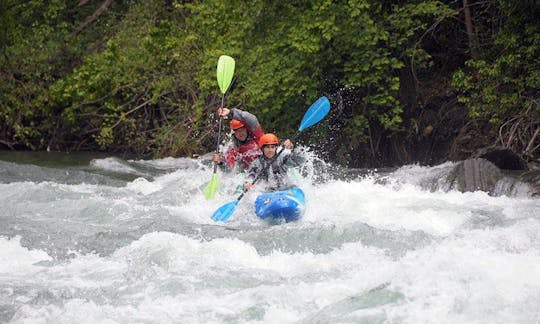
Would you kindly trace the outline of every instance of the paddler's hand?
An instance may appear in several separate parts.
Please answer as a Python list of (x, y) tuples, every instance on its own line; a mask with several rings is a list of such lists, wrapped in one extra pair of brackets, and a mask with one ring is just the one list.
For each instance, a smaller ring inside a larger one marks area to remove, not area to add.
[(292, 149), (294, 145), (293, 144), (288, 138), (287, 140), (285, 140), (283, 144), (286, 149)]
[(213, 155), (213, 159), (214, 163), (219, 164), (223, 163), (222, 162), (222, 155), (220, 153), (216, 153)]
[(230, 111), (230, 109), (226, 108), (219, 107), (217, 110), (217, 112), (218, 116), (225, 117), (227, 117), (229, 115)]
[(247, 190), (245, 191), (250, 190), (254, 187), (254, 184), (248, 181), (247, 180), (244, 184), (244, 188)]

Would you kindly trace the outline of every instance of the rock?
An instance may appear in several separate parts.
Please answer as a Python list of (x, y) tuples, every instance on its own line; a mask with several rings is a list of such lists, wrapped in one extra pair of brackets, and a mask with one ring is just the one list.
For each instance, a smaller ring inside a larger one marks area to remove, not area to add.
[(452, 183), (452, 187), (463, 192), (470, 192), (479, 190), (487, 192), (493, 195), (497, 182), (504, 177), (503, 175), (498, 167), (486, 159), (478, 158), (470, 159), (463, 161), (456, 166), (449, 176), (449, 181)]
[(540, 186), (534, 186), (536, 187), (531, 187), (531, 190), (530, 188), (529, 193), (532, 195), (530, 196), (536, 197), (540, 197)]
[(508, 148), (502, 147), (487, 147), (477, 151), (472, 157), (485, 159), (491, 162), (501, 169), (508, 170), (528, 170), (527, 163), (514, 152)]
[(536, 160), (530, 161), (528, 163), (528, 169), (531, 170), (540, 170), (540, 159)]
[(520, 181), (521, 181), (530, 185), (531, 186), (529, 192), (530, 195), (533, 196), (540, 197), (540, 170), (534, 170), (522, 173), (519, 177)]
[(499, 169), (494, 163), (482, 158), (474, 158), (465, 160), (457, 164), (447, 177), (450, 188), (458, 190), (462, 192), (484, 191), (493, 196), (505, 195), (512, 196), (520, 196), (524, 195), (540, 197), (540, 170), (535, 170), (524, 172), (520, 172), (504, 170)]

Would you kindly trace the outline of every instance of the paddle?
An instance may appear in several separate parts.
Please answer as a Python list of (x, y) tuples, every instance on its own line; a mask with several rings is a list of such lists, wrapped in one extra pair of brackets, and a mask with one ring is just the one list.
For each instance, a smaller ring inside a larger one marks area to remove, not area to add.
[[(330, 104), (327, 98), (323, 96), (313, 103), (304, 115), (298, 130), (292, 138), (294, 140), (303, 130), (308, 128), (319, 122), (321, 120), (328, 114), (330, 108)], [(236, 209), (236, 207), (247, 191), (246, 187), (236, 200), (223, 205), (215, 211), (211, 217), (215, 222), (221, 221), (225, 222), (229, 219)], [(282, 148), (265, 168), (258, 175), (253, 182), (254, 185), (284, 150), (284, 148)]]
[[(225, 94), (231, 83), (233, 77), (235, 66), (235, 62), (233, 58), (229, 56), (223, 55), (219, 57), (217, 68), (217, 77), (218, 85), (222, 94), (221, 107), (224, 107)], [(213, 172), (211, 180), (205, 188), (204, 193), (206, 199), (213, 199), (219, 187), (219, 183), (217, 175), (217, 165), (215, 162), (214, 165)], [(219, 118), (218, 133), (216, 149), (216, 153), (219, 153), (219, 148), (221, 140), (222, 119), (221, 115)]]

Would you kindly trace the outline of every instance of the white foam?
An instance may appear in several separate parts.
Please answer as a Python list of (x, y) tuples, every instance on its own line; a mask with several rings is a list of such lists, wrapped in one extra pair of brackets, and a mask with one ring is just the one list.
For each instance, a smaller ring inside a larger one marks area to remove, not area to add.
[(466, 222), (469, 216), (469, 212), (464, 204), (460, 203), (456, 205), (454, 199), (447, 194), (439, 192), (432, 193), (424, 191), (413, 185), (403, 185), (396, 189), (390, 186), (375, 184), (370, 179), (359, 181), (349, 182), (337, 181), (306, 190), (307, 208), (305, 219), (310, 222), (318, 222), (322, 221), (340, 224), (348, 224), (358, 222), (362, 222), (375, 227), (393, 230), (405, 229), (410, 230), (421, 230), (434, 235), (447, 235)]
[(0, 236), (0, 273), (15, 273), (19, 272), (26, 273), (39, 270), (34, 268), (33, 269), (34, 264), (41, 261), (48, 261), (52, 259), (46, 252), (39, 250), (29, 250), (21, 245), (21, 237), (17, 236), (10, 239)]
[[(409, 252), (400, 262), (400, 270), (392, 280), (394, 287), (408, 296), (408, 302), (393, 309), (391, 318), (397, 319), (405, 317), (411, 322), (425, 322), (437, 317), (443, 323), (469, 322), (504, 323), (525, 323), (535, 319), (536, 311), (534, 307), (540, 300), (540, 255), (537, 247), (529, 253), (514, 253), (512, 246), (513, 237), (522, 228), (510, 228), (494, 230), (478, 230), (451, 237), (441, 243), (431, 245), (421, 250)], [(534, 240), (529, 241), (525, 246), (534, 247), (540, 236), (536, 234)], [(509, 249), (502, 250), (496, 247), (505, 241), (510, 244)], [(522, 241), (518, 241), (517, 248), (523, 250)], [(540, 229), (537, 223), (533, 232)]]
[[(535, 323), (540, 302), (540, 225), (538, 200), (512, 197), (493, 197), (483, 192), (462, 193), (423, 190), (423, 179), (447, 170), (413, 166), (402, 168), (383, 182), (378, 175), (347, 181), (313, 182), (312, 174), (298, 180), (306, 195), (307, 207), (304, 218), (300, 222), (270, 226), (254, 217), (253, 209), (254, 193), (247, 193), (228, 223), (214, 223), (209, 216), (221, 205), (236, 199), (235, 187), (243, 182), (243, 176), (218, 173), (220, 190), (214, 200), (205, 200), (203, 191), (212, 174), (212, 168), (198, 164), (184, 168), (182, 160), (166, 159), (157, 163), (133, 161), (146, 167), (167, 168), (178, 164), (179, 169), (149, 179), (139, 178), (119, 188), (99, 185), (68, 185), (49, 182), (0, 184), (2, 209), (12, 229), (36, 237), (31, 231), (48, 221), (55, 225), (54, 230), (43, 228), (58, 236), (46, 248), (61, 251), (54, 244), (73, 244), (68, 234), (77, 233), (86, 247), (98, 250), (85, 254), (75, 251), (69, 258), (51, 257), (43, 251), (22, 247), (20, 238), (0, 238), (0, 265), (5, 305), (15, 304), (13, 323), (54, 323), (210, 322), (267, 323), (310, 322), (346, 322), (463, 323)], [(110, 239), (117, 249), (103, 248), (102, 236)], [(371, 296), (370, 291), (381, 291), (381, 296)], [(33, 226), (25, 232), (25, 220)]]
[(193, 159), (187, 158), (177, 158), (168, 157), (164, 158), (151, 160), (129, 160), (130, 163), (134, 163), (139, 165), (148, 166), (159, 169), (164, 170), (171, 170), (193, 168), (200, 166), (199, 161)]
[(138, 176), (145, 176), (142, 172), (137, 171), (137, 170), (121, 160), (117, 158), (110, 157), (110, 158), (99, 159), (95, 159), (90, 162), (91, 166), (96, 168), (112, 172), (137, 175)]
[(159, 191), (163, 187), (158, 184), (154, 182), (149, 181), (144, 178), (138, 178), (127, 184), (128, 189), (144, 195), (148, 195), (155, 192)]

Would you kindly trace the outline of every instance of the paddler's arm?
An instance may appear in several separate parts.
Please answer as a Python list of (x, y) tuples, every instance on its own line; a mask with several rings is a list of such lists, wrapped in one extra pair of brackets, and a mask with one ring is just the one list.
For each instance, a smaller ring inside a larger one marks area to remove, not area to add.
[(278, 164), (283, 166), (286, 167), (292, 166), (293, 167), (298, 165), (297, 160), (297, 153), (292, 142), (288, 139), (286, 139), (283, 143), (283, 153), (278, 157), (279, 161), (277, 161)]
[(238, 153), (236, 149), (234, 147), (230, 147), (226, 152), (224, 156), (220, 153), (215, 153), (213, 157), (213, 161), (217, 164), (221, 171), (226, 172), (231, 172), (234, 168), (236, 157)]
[(247, 190), (251, 190), (254, 186), (253, 182), (254, 182), (259, 173), (261, 169), (261, 164), (259, 159), (256, 159), (251, 165), (251, 166), (248, 171), (248, 175), (245, 182), (244, 183), (244, 188)]
[(236, 119), (244, 122), (251, 133), (258, 139), (263, 136), (263, 130), (256, 116), (246, 111), (241, 110), (236, 108), (231, 108), (229, 115), (229, 119)]
[(220, 153), (214, 153), (213, 157), (213, 161), (219, 168), (222, 172), (229, 172), (230, 170), (231, 169), (227, 167), (227, 163), (225, 162), (224, 161), (223, 155)]
[(305, 162), (305, 158), (304, 157), (300, 155), (300, 153), (299, 149), (297, 149), (289, 139), (288, 139), (283, 142), (284, 149), (288, 150), (282, 153), (284, 153), (283, 163), (287, 166), (294, 167), (299, 166)]

